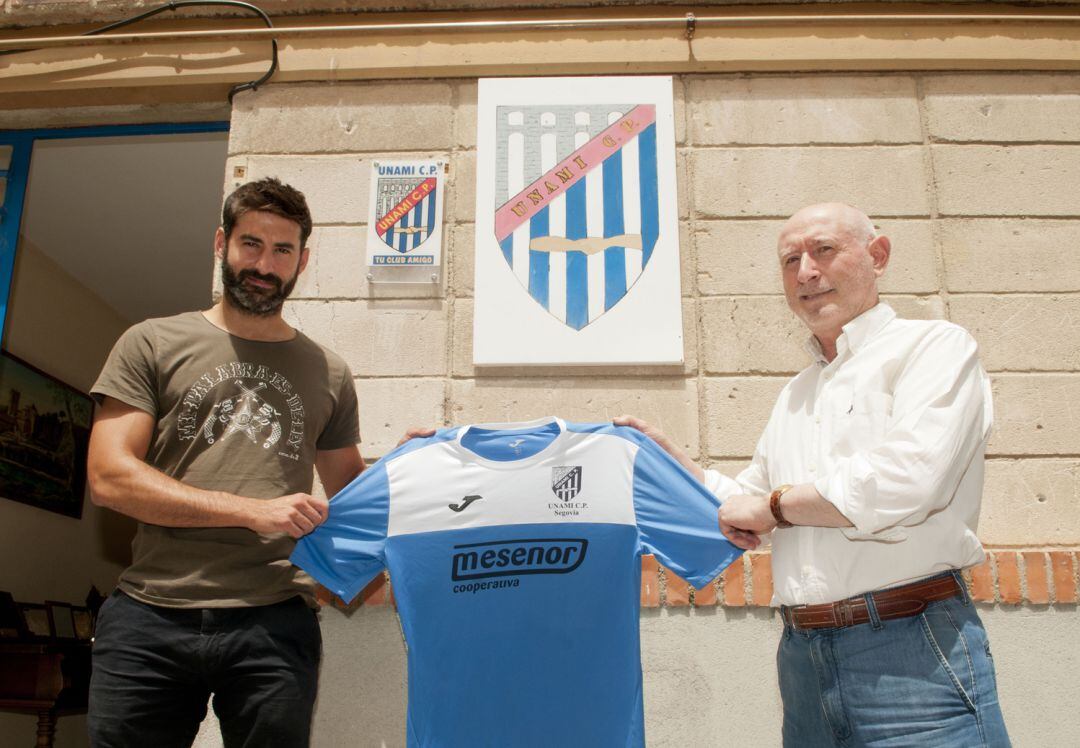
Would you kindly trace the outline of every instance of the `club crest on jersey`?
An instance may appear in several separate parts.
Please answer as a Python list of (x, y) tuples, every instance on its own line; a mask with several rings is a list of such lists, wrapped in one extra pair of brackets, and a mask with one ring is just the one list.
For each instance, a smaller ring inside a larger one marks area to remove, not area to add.
[[(436, 177), (412, 173), (415, 167), (397, 167), (398, 170), (410, 170), (408, 174), (389, 173), (385, 175), (380, 171), (376, 189), (376, 214), (375, 229), (377, 234), (386, 245), (399, 253), (404, 254), (419, 247), (432, 235), (436, 220)], [(392, 171), (389, 166), (385, 168), (388, 172)]]
[(657, 175), (656, 106), (628, 103), (619, 105), (561, 105), (499, 106), (497, 110), (495, 237), (514, 276), (532, 298), (558, 320), (574, 330), (583, 329), (623, 299), (648, 265), (659, 235), (659, 193)]
[(575, 498), (581, 490), (582, 484), (582, 466), (563, 467), (552, 467), (552, 491), (561, 501), (569, 501)]

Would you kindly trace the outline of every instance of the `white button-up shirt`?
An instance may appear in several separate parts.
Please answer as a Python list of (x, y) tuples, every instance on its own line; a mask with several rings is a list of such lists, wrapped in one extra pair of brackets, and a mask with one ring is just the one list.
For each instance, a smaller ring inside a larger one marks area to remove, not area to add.
[(880, 303), (843, 327), (834, 361), (827, 363), (815, 338), (807, 345), (817, 361), (792, 379), (781, 392), (750, 464), (734, 482), (714, 471), (707, 471), (707, 485), (721, 497), (736, 492), (763, 494), (782, 484), (810, 483), (855, 526), (850, 528), (799, 526), (772, 532), (773, 604), (795, 605), (831, 602), (949, 570), (979, 564), (985, 557), (976, 533), (984, 475), (984, 451), (993, 419), (990, 382), (979, 361), (976, 342), (964, 329), (945, 321), (902, 320), (888, 305)]

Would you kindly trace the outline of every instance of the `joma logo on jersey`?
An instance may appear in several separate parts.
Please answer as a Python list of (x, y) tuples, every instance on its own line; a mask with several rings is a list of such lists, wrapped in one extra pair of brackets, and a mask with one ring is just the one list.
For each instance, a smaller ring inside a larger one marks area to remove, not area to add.
[(455, 552), (452, 559), (452, 579), (456, 581), (531, 574), (563, 574), (572, 572), (580, 566), (585, 557), (588, 544), (587, 539), (525, 539), (469, 544), (454, 546)]

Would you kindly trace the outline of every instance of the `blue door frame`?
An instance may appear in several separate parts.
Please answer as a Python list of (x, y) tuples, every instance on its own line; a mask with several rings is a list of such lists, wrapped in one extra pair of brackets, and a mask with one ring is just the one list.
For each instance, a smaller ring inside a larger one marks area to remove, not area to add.
[(206, 123), (185, 123), (97, 126), (55, 129), (0, 131), (0, 147), (12, 146), (10, 162), (6, 169), (0, 169), (0, 178), (7, 179), (5, 195), (0, 206), (0, 344), (2, 344), (16, 255), (20, 225), (24, 204), (31, 157), (34, 141), (41, 140), (119, 136), (126, 136), (221, 132), (229, 131), (228, 122), (210, 122)]

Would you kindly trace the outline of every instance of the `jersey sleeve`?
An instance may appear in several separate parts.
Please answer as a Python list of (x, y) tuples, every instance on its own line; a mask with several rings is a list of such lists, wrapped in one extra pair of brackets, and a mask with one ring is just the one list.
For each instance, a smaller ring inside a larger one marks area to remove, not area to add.
[(369, 468), (330, 500), (328, 520), (298, 542), (290, 560), (324, 586), (347, 602), (352, 600), (385, 565), (385, 547), (388, 525), (389, 503), (389, 483), (384, 459)]
[(718, 512), (721, 501), (681, 465), (652, 441), (642, 437), (634, 462), (633, 483), (634, 504), (641, 544), (644, 551), (654, 554), (664, 566), (698, 588), (703, 587), (743, 553), (723, 537), (719, 529)]

